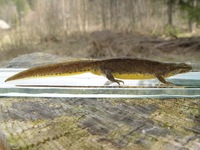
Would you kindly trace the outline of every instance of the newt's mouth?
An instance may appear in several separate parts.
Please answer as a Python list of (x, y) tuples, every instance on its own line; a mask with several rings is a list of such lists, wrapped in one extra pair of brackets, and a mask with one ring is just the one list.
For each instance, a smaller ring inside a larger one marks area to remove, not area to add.
[(188, 72), (192, 70), (192, 66), (188, 64), (183, 63), (179, 65), (179, 73), (184, 73)]

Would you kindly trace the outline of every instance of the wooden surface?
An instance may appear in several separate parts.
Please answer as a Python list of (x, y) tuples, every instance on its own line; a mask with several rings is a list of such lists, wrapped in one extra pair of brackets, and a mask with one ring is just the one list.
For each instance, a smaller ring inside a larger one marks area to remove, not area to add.
[[(0, 97), (0, 149), (39, 149), (43, 150), (56, 149), (61, 149), (74, 150), (79, 149), (86, 150), (117, 149), (138, 150), (153, 149), (165, 149), (170, 150), (189, 149), (196, 150), (200, 149), (200, 99), (192, 99), (188, 98), (178, 99), (152, 99), (148, 98), (142, 99), (107, 99), (93, 98), (89, 99), (85, 98), (18, 98)], [(27, 59), (31, 57), (31, 55), (26, 55)]]
[(196, 149), (200, 148), (200, 112), (199, 114), (200, 109), (199, 105), (200, 99), (119, 99), (80, 99), (58, 98), (0, 98), (0, 124), (1, 132), (4, 136), (4, 141), (13, 149), (80, 149), (119, 149), (117, 148), (131, 149), (137, 147), (137, 149), (152, 149), (156, 148), (179, 149), (181, 148)]

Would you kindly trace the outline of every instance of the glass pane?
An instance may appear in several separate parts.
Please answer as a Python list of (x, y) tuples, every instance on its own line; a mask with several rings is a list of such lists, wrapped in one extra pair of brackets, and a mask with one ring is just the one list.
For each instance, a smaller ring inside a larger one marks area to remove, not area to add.
[(87, 73), (79, 75), (71, 76), (59, 77), (37, 78), (18, 80), (5, 83), (5, 79), (18, 72), (22, 71), (24, 69), (0, 69), (0, 96), (17, 96), (40, 97), (91, 97), (110, 98), (143, 98), (147, 97), (156, 98), (166, 98), (189, 97), (200, 97), (200, 72), (192, 72), (178, 75), (168, 78), (167, 80), (174, 83), (176, 85), (165, 85), (161, 84), (157, 79), (149, 80), (123, 80), (125, 84), (119, 86), (115, 83), (108, 85), (104, 85), (107, 81), (106, 77), (100, 76), (96, 76), (90, 73)]

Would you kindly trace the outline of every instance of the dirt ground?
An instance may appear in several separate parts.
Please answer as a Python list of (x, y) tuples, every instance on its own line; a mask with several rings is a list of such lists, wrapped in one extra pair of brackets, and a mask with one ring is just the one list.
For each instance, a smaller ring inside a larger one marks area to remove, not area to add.
[(0, 58), (0, 65), (1, 65), (21, 55), (26, 54), (37, 52), (60, 55), (65, 57), (86, 58), (97, 58), (120, 57), (134, 57), (143, 58), (161, 61), (172, 62), (200, 63), (200, 45), (198, 37), (188, 38), (175, 38), (167, 39), (146, 35), (142, 35), (138, 33), (118, 33), (109, 31), (105, 31), (97, 31), (89, 33), (75, 33), (71, 35), (68, 35), (63, 38), (53, 37), (48, 37), (39, 41), (39, 42), (33, 44), (29, 44), (23, 43), (19, 45), (10, 45), (4, 46), (4, 48), (0, 50), (1, 53)]

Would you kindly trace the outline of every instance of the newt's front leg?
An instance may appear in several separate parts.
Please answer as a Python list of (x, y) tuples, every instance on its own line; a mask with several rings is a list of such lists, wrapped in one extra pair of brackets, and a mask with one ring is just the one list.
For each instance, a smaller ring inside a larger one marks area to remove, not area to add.
[(173, 85), (173, 83), (166, 81), (162, 75), (156, 74), (157, 79), (161, 82), (165, 84), (171, 85), (169, 84)]
[(112, 82), (116, 82), (119, 86), (120, 84), (120, 82), (124, 84), (125, 83), (121, 80), (118, 80), (113, 77), (115, 76), (113, 76), (111, 71), (108, 69), (104, 69), (103, 68), (102, 73), (105, 74), (106, 78)]

